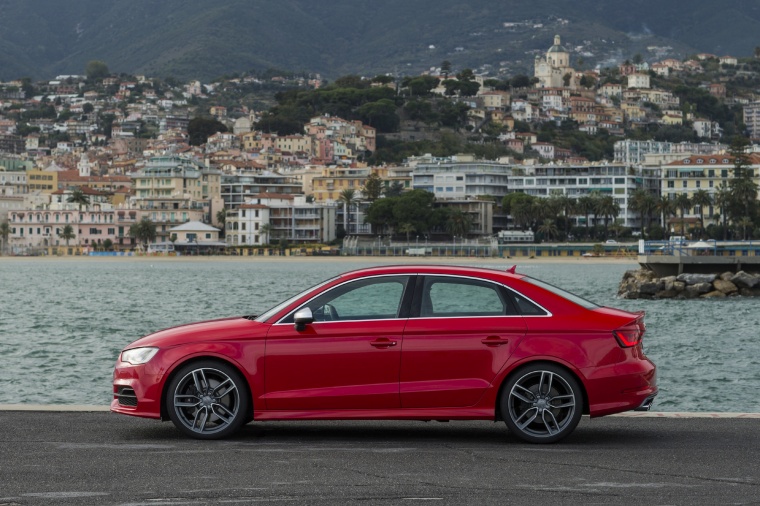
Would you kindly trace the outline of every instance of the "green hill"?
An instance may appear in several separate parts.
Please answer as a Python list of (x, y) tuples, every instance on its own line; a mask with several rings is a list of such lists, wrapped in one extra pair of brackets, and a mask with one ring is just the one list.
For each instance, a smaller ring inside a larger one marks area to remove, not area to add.
[[(82, 73), (88, 60), (104, 60), (114, 72), (206, 79), (233, 72), (271, 68), (317, 72), (332, 78), (350, 73), (373, 74), (389, 72), (416, 74), (447, 59), (457, 68), (491, 66), (493, 73), (529, 71), (535, 52), (547, 49), (555, 32), (589, 64), (626, 58), (637, 52), (650, 59), (662, 54), (680, 57), (696, 52), (749, 56), (757, 43), (754, 28), (760, 20), (760, 2), (743, 0), (719, 4), (705, 0), (575, 0), (547, 0), (540, 2), (473, 0), (466, 2), (446, 0), (229, 0), (214, 2), (195, 0), (133, 0), (129, 3), (104, 0), (0, 0), (0, 80), (25, 76), (45, 78), (60, 74)], [(664, 53), (653, 53), (653, 47), (663, 48)]]

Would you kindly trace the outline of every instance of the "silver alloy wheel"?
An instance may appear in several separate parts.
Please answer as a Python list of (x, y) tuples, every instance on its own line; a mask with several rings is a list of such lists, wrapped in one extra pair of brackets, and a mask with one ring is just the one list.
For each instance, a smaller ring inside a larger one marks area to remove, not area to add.
[(232, 378), (218, 369), (212, 368), (200, 368), (192, 370), (180, 379), (173, 393), (173, 405), (177, 420), (189, 430), (200, 435), (209, 435), (221, 432), (229, 427), (237, 420), (241, 406), (240, 391)]
[(577, 402), (574, 390), (565, 378), (561, 375), (549, 370), (534, 370), (520, 377), (514, 384), (509, 392), (508, 401), (508, 414), (511, 421), (518, 430), (534, 439), (555, 438), (568, 429), (572, 430), (577, 422), (575, 415)]

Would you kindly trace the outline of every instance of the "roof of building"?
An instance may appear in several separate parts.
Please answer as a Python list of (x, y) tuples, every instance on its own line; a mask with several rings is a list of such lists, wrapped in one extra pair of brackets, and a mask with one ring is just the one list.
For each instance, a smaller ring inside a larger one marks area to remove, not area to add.
[(211, 226), (198, 221), (191, 221), (175, 227), (171, 228), (169, 232), (180, 232), (215, 231), (219, 233), (220, 229)]

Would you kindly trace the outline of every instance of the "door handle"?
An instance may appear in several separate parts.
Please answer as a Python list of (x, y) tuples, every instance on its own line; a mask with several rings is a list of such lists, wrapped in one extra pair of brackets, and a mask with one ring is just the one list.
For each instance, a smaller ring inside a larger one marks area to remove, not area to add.
[(504, 345), (509, 343), (509, 339), (505, 338), (501, 338), (497, 336), (490, 336), (480, 341), (487, 346), (492, 347), (496, 347)]
[(382, 349), (398, 345), (396, 341), (392, 341), (386, 338), (379, 338), (370, 342), (371, 346)]

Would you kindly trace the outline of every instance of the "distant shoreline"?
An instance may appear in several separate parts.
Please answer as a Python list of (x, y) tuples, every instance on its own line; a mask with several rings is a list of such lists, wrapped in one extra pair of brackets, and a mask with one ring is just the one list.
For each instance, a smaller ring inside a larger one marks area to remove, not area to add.
[(605, 264), (638, 266), (637, 261), (627, 258), (603, 257), (540, 257), (536, 258), (522, 257), (505, 258), (501, 257), (426, 257), (404, 256), (247, 256), (147, 256), (109, 257), (70, 256), (0, 256), (0, 263), (6, 262), (10, 263), (27, 261), (40, 262), (86, 262), (103, 263), (132, 261), (153, 263), (158, 262), (232, 262), (239, 263), (284, 262), (306, 262), (329, 263), (353, 261), (360, 261), (384, 263), (419, 264), (458, 264), (462, 263), (505, 264)]

